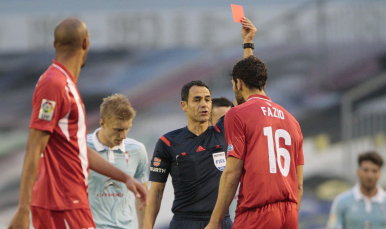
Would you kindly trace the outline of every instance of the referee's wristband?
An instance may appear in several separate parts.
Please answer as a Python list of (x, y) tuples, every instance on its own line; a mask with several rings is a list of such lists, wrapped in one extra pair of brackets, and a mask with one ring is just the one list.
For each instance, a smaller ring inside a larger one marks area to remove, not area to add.
[(254, 49), (254, 43), (243, 43), (242, 48), (243, 46), (243, 49), (249, 48)]

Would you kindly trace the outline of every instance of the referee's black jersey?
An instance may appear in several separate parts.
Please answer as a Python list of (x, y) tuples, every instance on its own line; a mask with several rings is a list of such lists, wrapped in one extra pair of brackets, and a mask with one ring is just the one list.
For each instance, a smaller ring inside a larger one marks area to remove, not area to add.
[(166, 182), (169, 174), (171, 174), (175, 197), (172, 209), (172, 213), (186, 213), (211, 214), (214, 208), (217, 199), (219, 183), (222, 172), (224, 170), (226, 161), (226, 143), (224, 129), (224, 117), (222, 117), (215, 126), (211, 126), (204, 132), (198, 136), (189, 131), (187, 127), (172, 131), (166, 134), (159, 139), (156, 145), (150, 167), (150, 181), (161, 182)]

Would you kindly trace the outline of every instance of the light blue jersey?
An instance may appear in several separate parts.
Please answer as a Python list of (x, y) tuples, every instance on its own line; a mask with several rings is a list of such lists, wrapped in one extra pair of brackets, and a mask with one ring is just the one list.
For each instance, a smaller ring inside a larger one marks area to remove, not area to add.
[(359, 183), (351, 189), (341, 194), (335, 199), (331, 208), (330, 216), (327, 225), (327, 229), (386, 229), (386, 192), (380, 187), (378, 187), (378, 192), (373, 198), (369, 199), (361, 193)]
[[(88, 194), (90, 206), (97, 229), (113, 228), (128, 229), (133, 229), (133, 209), (135, 209), (132, 199), (134, 196), (129, 192), (124, 183), (113, 180), (90, 169), (89, 177)], [(122, 144), (111, 149), (101, 144), (97, 137), (96, 133), (101, 129), (99, 128), (94, 133), (87, 136), (87, 141), (89, 146), (94, 149), (104, 158), (117, 167), (136, 179), (141, 183), (144, 183), (148, 181), (148, 162), (146, 150), (143, 144), (127, 137), (122, 143)]]

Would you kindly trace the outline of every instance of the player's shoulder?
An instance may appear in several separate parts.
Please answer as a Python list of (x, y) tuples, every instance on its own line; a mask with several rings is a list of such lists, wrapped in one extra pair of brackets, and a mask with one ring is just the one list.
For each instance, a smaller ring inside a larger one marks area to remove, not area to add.
[(353, 189), (349, 189), (342, 193), (337, 196), (334, 200), (335, 203), (338, 204), (344, 204), (349, 203), (353, 201), (355, 201), (355, 197), (354, 194)]
[(87, 141), (92, 141), (92, 138), (93, 134), (87, 134), (86, 139), (87, 137)]
[(134, 139), (130, 138), (125, 138), (123, 142), (124, 142), (126, 148), (132, 148), (130, 149), (137, 148), (135, 149), (145, 150), (145, 145), (142, 143)]
[(67, 81), (67, 77), (58, 69), (51, 65), (41, 76), (39, 80), (39, 81), (48, 82), (52, 84), (65, 84)]
[(87, 136), (86, 137), (88, 146), (92, 147), (93, 148), (94, 148), (94, 144), (92, 136), (94, 135), (92, 134), (87, 134)]
[(288, 111), (283, 107), (280, 105), (276, 103), (272, 102), (270, 102), (271, 105), (282, 112), (283, 112), (285, 120), (286, 120), (293, 123), (295, 126), (299, 128), (300, 131), (300, 125), (294, 116)]
[(226, 116), (227, 117), (233, 117), (239, 114), (243, 111), (244, 108), (245, 110), (246, 104), (244, 103), (233, 107), (227, 111)]

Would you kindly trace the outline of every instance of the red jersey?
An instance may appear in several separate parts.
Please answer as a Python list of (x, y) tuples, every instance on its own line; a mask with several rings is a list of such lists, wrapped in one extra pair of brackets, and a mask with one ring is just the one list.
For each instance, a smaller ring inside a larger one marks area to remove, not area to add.
[(228, 146), (228, 152), (227, 157), (232, 156), (244, 161), (243, 170), (240, 180), (239, 199), (236, 214), (239, 214), (251, 208), (259, 208), (265, 205), (277, 202), (286, 201), (297, 203), (298, 186), (297, 173), (297, 165), (304, 165), (303, 148), (302, 150), (303, 139), (300, 127), (295, 118), (281, 106), (272, 102), (269, 97), (261, 95), (251, 95), (246, 102), (229, 110), (225, 117), (225, 133)]
[(38, 177), (33, 189), (31, 205), (51, 210), (66, 210), (80, 208), (89, 208), (87, 192), (87, 185), (89, 168), (86, 138), (87, 133), (84, 106), (78, 91), (76, 81), (70, 72), (59, 62), (53, 60), (53, 63), (40, 78), (36, 86), (32, 103), (33, 109), (31, 117), (30, 127), (37, 130), (50, 132), (50, 137), (39, 164)]

